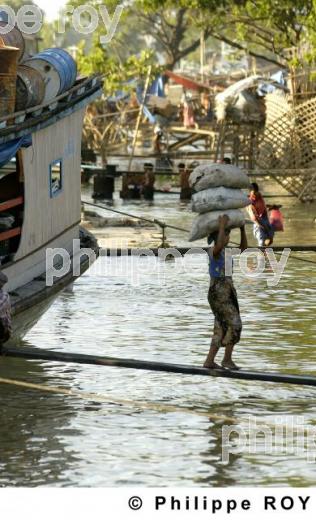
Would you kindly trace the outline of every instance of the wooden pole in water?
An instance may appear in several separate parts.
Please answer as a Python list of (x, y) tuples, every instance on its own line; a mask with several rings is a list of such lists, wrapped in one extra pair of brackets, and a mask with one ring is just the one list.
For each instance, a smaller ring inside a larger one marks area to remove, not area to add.
[(316, 377), (310, 376), (303, 376), (292, 374), (285, 374), (273, 372), (268, 373), (242, 370), (236, 371), (224, 369), (209, 370), (205, 368), (188, 365), (164, 363), (150, 361), (98, 356), (76, 353), (68, 353), (64, 352), (22, 347), (20, 348), (2, 346), (2, 355), (20, 358), (42, 360), (70, 363), (126, 368), (174, 373), (192, 375), (237, 379), (241, 380), (260, 381), (301, 385), (306, 386), (316, 386)]

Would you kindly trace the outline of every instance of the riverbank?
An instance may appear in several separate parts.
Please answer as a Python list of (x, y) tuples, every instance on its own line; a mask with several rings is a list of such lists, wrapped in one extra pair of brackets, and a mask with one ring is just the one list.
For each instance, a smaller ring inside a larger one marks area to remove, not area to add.
[(126, 217), (113, 217), (105, 218), (92, 211), (85, 211), (82, 215), (82, 225), (92, 233), (97, 239), (100, 247), (105, 249), (124, 248), (156, 248), (160, 246), (162, 242), (162, 234), (160, 230), (157, 226), (144, 222)]

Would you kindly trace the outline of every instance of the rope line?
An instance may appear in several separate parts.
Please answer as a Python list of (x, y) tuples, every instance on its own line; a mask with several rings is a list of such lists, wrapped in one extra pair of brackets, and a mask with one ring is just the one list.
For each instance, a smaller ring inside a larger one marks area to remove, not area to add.
[[(316, 265), (316, 262), (311, 260), (306, 259), (295, 256), (291, 256), (288, 258), (292, 259), (315, 265)], [(276, 252), (276, 254), (281, 254), (280, 252)]]
[[(83, 200), (82, 199), (82, 203), (90, 206), (102, 209), (133, 218), (140, 220), (142, 220), (161, 227), (163, 229), (168, 228), (183, 232), (189, 233), (190, 231), (186, 229), (171, 225), (161, 221), (157, 219), (151, 219), (138, 215), (131, 214), (123, 211), (111, 208), (98, 204), (93, 203)], [(290, 259), (296, 260), (314, 265), (316, 265), (316, 261), (306, 259), (299, 257), (290, 255)], [(239, 246), (239, 243), (231, 241), (230, 243), (233, 245)], [(275, 253), (280, 255), (283, 253), (275, 251)], [(265, 248), (261, 248), (262, 252)], [(288, 246), (284, 246), (285, 249)]]
[(161, 221), (157, 219), (149, 219), (149, 218), (138, 215), (136, 215), (125, 212), (98, 204), (87, 202), (89, 201), (82, 200), (82, 203), (85, 204), (98, 208), (102, 209), (116, 213), (133, 218), (140, 220), (142, 220), (159, 226), (163, 228), (168, 228), (189, 233), (190, 231), (186, 229), (174, 226)]
[[(316, 265), (316, 262), (312, 260), (304, 259), (305, 258), (290, 255), (289, 259), (290, 257), (291, 261), (292, 259), (315, 265)], [(231, 241), (230, 244), (237, 246), (239, 246), (239, 244), (235, 242)], [(274, 251), (275, 254), (282, 255), (282, 252), (278, 251)], [(267, 248), (260, 248), (260, 247), (258, 248), (262, 250), (260, 251), (263, 251)], [(288, 246), (284, 246), (285, 249)]]

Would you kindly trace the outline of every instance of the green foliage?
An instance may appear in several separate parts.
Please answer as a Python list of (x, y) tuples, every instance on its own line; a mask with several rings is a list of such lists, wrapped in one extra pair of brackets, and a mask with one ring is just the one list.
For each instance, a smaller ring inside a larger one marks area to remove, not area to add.
[(18, 10), (25, 5), (33, 5), (37, 3), (32, 0), (28, 0), (27, 2), (23, 0), (7, 0), (4, 5), (6, 5), (10, 7), (12, 7), (16, 14)]
[[(293, 66), (316, 61), (316, 0), (121, 0), (125, 7), (114, 38), (104, 50), (99, 44), (100, 28), (94, 36), (91, 48), (80, 43), (79, 56), (79, 66), (83, 73), (102, 72), (105, 76), (106, 90), (114, 91), (120, 82), (135, 76), (145, 77), (149, 64), (156, 64), (162, 56), (168, 67), (172, 67), (182, 59), (190, 55), (199, 61), (199, 38), (202, 29), (214, 49), (216, 41), (223, 41), (236, 48), (239, 53), (248, 53), (253, 56), (263, 57), (279, 65), (286, 64)], [(97, 8), (100, 4), (105, 5), (112, 15), (119, 0), (88, 0), (87, 3)], [(83, 0), (70, 0), (69, 3), (75, 7), (84, 4)], [(286, 50), (298, 47), (297, 57), (293, 59), (293, 53)], [(152, 39), (150, 43), (151, 50), (147, 49), (144, 36)], [(23, 0), (11, 0), (18, 2)]]
[[(156, 53), (157, 61), (164, 61), (169, 68), (173, 68), (181, 59), (188, 56), (199, 47), (200, 39), (200, 33), (203, 24), (198, 12), (170, 1), (160, 3), (155, 1), (151, 2), (147, 0), (130, 0), (122, 3), (125, 7), (114, 38), (108, 47), (110, 53), (116, 52), (121, 59), (125, 61), (128, 53), (138, 54), (146, 46), (150, 45), (151, 49)], [(117, 4), (117, 0), (91, 0), (87, 3), (97, 8), (102, 3), (112, 15)], [(70, 0), (74, 6), (82, 4), (80, 0)]]
[(133, 88), (123, 84), (129, 80), (136, 79), (139, 81), (144, 81), (148, 74), (149, 69), (151, 66), (151, 77), (153, 78), (162, 71), (156, 63), (155, 57), (153, 52), (146, 50), (142, 51), (139, 55), (131, 55), (123, 62), (116, 57), (110, 54), (108, 50), (100, 45), (98, 41), (94, 41), (92, 52), (85, 54), (84, 49), (85, 42), (83, 40), (79, 45), (77, 61), (80, 72), (85, 75), (89, 75), (97, 73), (104, 75), (104, 88), (106, 95), (111, 95), (118, 89), (127, 91)]
[[(211, 35), (238, 48), (244, 49), (254, 54), (259, 53), (268, 57), (274, 56), (290, 63), (291, 59), (284, 50), (299, 46), (301, 59), (311, 60), (314, 53), (313, 49), (316, 43), (316, 0), (136, 0), (137, 5), (149, 12), (150, 10), (167, 8), (167, 9), (183, 7), (188, 9), (193, 13), (192, 20), (193, 25), (200, 26), (202, 17), (204, 26), (208, 29)], [(310, 48), (304, 52), (304, 47)], [(198, 11), (199, 16), (195, 16)]]
[[(112, 15), (119, 2), (125, 6), (115, 37), (105, 52), (98, 47), (97, 38), (94, 38), (89, 58), (94, 66), (112, 71), (125, 70), (142, 68), (141, 63), (153, 61), (154, 54), (163, 56), (166, 64), (171, 68), (181, 59), (191, 54), (198, 60), (199, 33), (203, 28), (207, 38), (211, 37), (215, 40), (223, 41), (254, 56), (259, 55), (280, 63), (296, 64), (295, 61), (311, 63), (315, 61), (316, 53), (316, 0), (120, 0), (69, 0), (69, 4), (75, 7), (81, 6), (85, 3), (98, 8), (102, 3)], [(44, 38), (45, 44), (54, 40), (54, 26), (46, 24), (41, 34)], [(144, 52), (144, 35), (152, 37), (152, 53)], [(10, 0), (5, 3), (16, 10), (26, 3), (22, 0)], [(298, 57), (293, 61), (292, 54), (286, 50), (294, 47), (299, 48)], [(82, 54), (80, 59), (85, 70), (90, 66)], [(139, 66), (133, 63), (132, 53), (138, 56)], [(63, 45), (68, 43), (67, 38), (57, 43)], [(30, 0), (27, 3), (37, 3)]]
[(259, 0), (229, 1), (225, 3), (225, 17), (224, 21), (219, 20), (214, 11), (210, 12), (207, 0), (197, 0), (201, 8), (205, 10), (206, 15), (210, 13), (217, 29), (224, 36), (234, 29), (237, 41), (245, 44), (248, 49), (259, 49), (264, 52), (273, 54), (287, 61), (288, 57), (285, 50), (294, 47), (301, 47), (311, 42), (316, 32), (315, 0)]

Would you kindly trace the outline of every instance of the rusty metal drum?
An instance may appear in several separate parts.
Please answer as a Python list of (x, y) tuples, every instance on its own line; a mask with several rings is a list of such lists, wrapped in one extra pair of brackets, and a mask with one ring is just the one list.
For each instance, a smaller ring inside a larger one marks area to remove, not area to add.
[[(0, 20), (0, 37), (3, 41), (4, 45), (8, 47), (14, 47), (19, 49), (18, 57), (18, 61), (21, 62), (23, 58), (25, 50), (25, 43), (24, 38), (20, 30), (16, 27), (10, 26), (6, 23)], [(3, 32), (10, 28), (9, 32)]]
[(13, 113), (15, 109), (16, 88), (17, 66), (17, 62), (19, 53), (19, 49), (0, 45), (0, 117), (4, 117)]
[(21, 111), (41, 104), (44, 98), (45, 92), (45, 84), (41, 74), (36, 70), (26, 65), (19, 65), (17, 71), (16, 98), (16, 111)]

